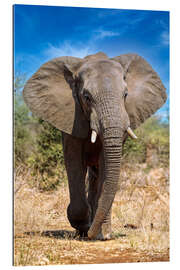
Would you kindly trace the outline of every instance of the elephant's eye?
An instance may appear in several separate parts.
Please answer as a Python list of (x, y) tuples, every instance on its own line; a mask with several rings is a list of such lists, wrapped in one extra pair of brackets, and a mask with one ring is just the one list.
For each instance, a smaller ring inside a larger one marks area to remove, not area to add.
[(128, 91), (126, 90), (123, 95), (123, 96), (125, 100), (128, 95)]
[(90, 104), (91, 100), (91, 99), (88, 93), (86, 91), (83, 95), (83, 97), (84, 101), (88, 104)]

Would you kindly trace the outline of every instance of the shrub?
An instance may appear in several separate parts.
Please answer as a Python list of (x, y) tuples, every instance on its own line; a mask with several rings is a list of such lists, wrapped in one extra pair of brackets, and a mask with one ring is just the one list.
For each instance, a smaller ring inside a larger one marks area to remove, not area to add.
[(61, 132), (57, 129), (47, 122), (39, 119), (39, 123), (41, 126), (40, 132), (37, 137), (36, 144), (37, 151), (30, 157), (29, 156), (28, 162), (29, 166), (33, 169), (33, 175), (38, 177), (35, 177), (35, 181), (38, 181), (38, 187), (42, 190), (50, 190), (56, 188), (60, 184), (60, 180), (64, 180), (65, 176), (64, 167), (64, 161), (62, 145), (62, 139)]
[(24, 75), (19, 75), (15, 78), (14, 87), (14, 156), (15, 166), (16, 166), (20, 163), (26, 163), (27, 159), (32, 151), (33, 149), (34, 141), (32, 136), (31, 135), (27, 126), (28, 123), (31, 122), (35, 121), (35, 118), (33, 118), (29, 110), (23, 100), (22, 95), (22, 88), (24, 81)]
[(127, 139), (124, 146), (123, 159), (124, 161), (141, 163), (145, 162), (150, 163), (147, 165), (156, 166), (169, 166), (169, 125), (162, 122), (156, 117), (154, 116), (149, 119), (135, 131), (138, 137), (137, 141), (130, 138)]

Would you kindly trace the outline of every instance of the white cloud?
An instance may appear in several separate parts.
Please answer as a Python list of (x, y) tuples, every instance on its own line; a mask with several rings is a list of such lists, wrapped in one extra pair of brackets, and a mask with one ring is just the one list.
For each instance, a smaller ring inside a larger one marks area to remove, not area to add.
[(159, 26), (157, 27), (161, 27), (162, 28), (161, 32), (162, 30), (160, 37), (161, 41), (160, 39), (161, 45), (168, 46), (169, 44), (169, 27), (168, 23), (162, 20), (156, 20), (155, 23)]
[(97, 48), (95, 45), (95, 41), (110, 37), (117, 36), (121, 35), (120, 34), (119, 32), (109, 31), (101, 29), (93, 32), (90, 40), (89, 40), (85, 43), (79, 42), (75, 44), (69, 41), (65, 41), (65, 42), (56, 46), (52, 44), (48, 44), (48, 46), (46, 50), (45, 48), (44, 54), (48, 59), (62, 56), (72, 56), (82, 58), (90, 54), (93, 54), (97, 52)]
[(169, 32), (167, 31), (163, 31), (161, 35), (161, 41), (163, 45), (169, 45)]
[(44, 51), (44, 54), (49, 58), (53, 58), (63, 56), (72, 56), (82, 58), (88, 55), (88, 54), (92, 54), (96, 52), (92, 44), (81, 44), (73, 45), (69, 42), (67, 41), (62, 44), (63, 45), (55, 46), (51, 44), (48, 44), (48, 48)]
[(104, 30), (98, 30), (94, 32), (96, 34), (94, 38), (97, 39), (102, 39), (108, 37), (118, 36), (121, 34), (118, 32), (116, 32)]

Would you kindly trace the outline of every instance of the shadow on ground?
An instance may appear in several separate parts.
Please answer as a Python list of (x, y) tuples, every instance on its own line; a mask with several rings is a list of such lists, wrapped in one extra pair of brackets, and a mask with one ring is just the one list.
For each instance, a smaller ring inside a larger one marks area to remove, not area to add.
[[(39, 232), (41, 231), (31, 232), (26, 232), (23, 234), (30, 236), (38, 236), (47, 237), (64, 240), (74, 240), (93, 241), (88, 239), (87, 235), (80, 235), (78, 231), (59, 230), (46, 230), (48, 231)], [(122, 234), (118, 233), (119, 234), (113, 234), (111, 240), (127, 236), (126, 234)], [(93, 240), (95, 241), (97, 240)]]
[(73, 239), (77, 238), (78, 235), (77, 235), (76, 231), (60, 230), (46, 230), (48, 231), (39, 232), (41, 231), (31, 232), (26, 232), (23, 234), (31, 236), (38, 236), (36, 235), (47, 237), (59, 239), (63, 240), (64, 239)]

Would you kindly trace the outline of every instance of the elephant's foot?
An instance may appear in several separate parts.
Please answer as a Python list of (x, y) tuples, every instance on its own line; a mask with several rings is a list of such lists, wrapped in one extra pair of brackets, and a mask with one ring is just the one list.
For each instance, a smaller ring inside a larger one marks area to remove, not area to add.
[(112, 238), (110, 233), (104, 234), (103, 235), (101, 231), (96, 237), (96, 238), (94, 239), (103, 241), (107, 240), (111, 240), (111, 238)]
[(108, 240), (112, 239), (112, 235), (111, 224), (107, 223), (104, 223), (101, 228), (100, 232), (94, 237), (92, 237), (88, 234), (89, 239), (94, 240), (102, 240), (100, 241)]
[(101, 228), (101, 232), (103, 239), (100, 240), (110, 240), (112, 237), (111, 222), (110, 221), (107, 223), (103, 223)]
[(112, 238), (112, 237), (111, 233), (103, 234), (101, 231), (100, 234), (99, 232), (97, 236), (93, 238), (88, 236), (89, 239), (92, 240), (102, 240), (100, 241), (111, 240)]
[(91, 210), (88, 204), (81, 204), (81, 207), (74, 207), (73, 203), (68, 206), (67, 212), (68, 218), (70, 223), (73, 228), (75, 228), (79, 235), (80, 236), (87, 236), (87, 233), (91, 225), (90, 218), (91, 214)]

